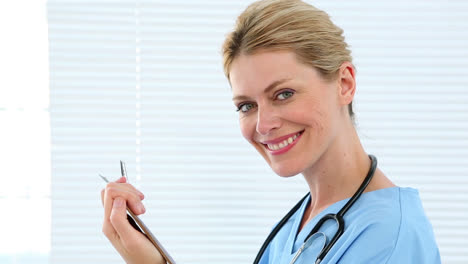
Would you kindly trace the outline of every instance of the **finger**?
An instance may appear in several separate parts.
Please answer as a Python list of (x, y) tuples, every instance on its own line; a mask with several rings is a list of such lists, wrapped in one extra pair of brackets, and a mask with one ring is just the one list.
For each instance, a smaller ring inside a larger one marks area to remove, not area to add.
[[(104, 206), (104, 202), (105, 192), (107, 190), (103, 189), (101, 191), (101, 201), (103, 206)], [(115, 182), (123, 181), (124, 183), (126, 179), (125, 178), (125, 177), (122, 177), (120, 178)]]
[(104, 213), (104, 219), (103, 224), (102, 231), (111, 242), (115, 243), (112, 241), (117, 240), (117, 233), (113, 227), (110, 221), (110, 216), (112, 208), (113, 199), (106, 190), (105, 188), (101, 193), (103, 195)]
[(103, 207), (104, 205), (104, 199), (105, 193), (105, 189), (102, 189), (101, 192), (101, 200)]
[(139, 196), (140, 200), (143, 200), (144, 198), (144, 194), (140, 191), (137, 189), (132, 185), (128, 183), (123, 184), (121, 186), (127, 190), (131, 192), (133, 192), (138, 195), (138, 198)]
[(110, 213), (113, 200), (117, 197), (123, 198), (126, 202), (129, 208), (137, 215), (145, 213), (145, 208), (141, 201), (141, 196), (139, 191), (138, 191), (132, 186), (128, 184), (118, 183), (112, 182), (107, 184), (105, 191), (105, 197), (110, 197), (109, 202), (110, 202), (109, 206), (105, 207), (107, 215), (105, 216), (110, 216)]
[(123, 176), (121, 177), (114, 182), (119, 183), (126, 183), (128, 184), (124, 184), (133, 190), (137, 193), (139, 194), (141, 200), (145, 199), (144, 198), (144, 194), (137, 189), (132, 185), (127, 183), (127, 179)]
[[(101, 192), (101, 200), (103, 207), (104, 205), (104, 199), (105, 193), (105, 189), (102, 189)], [(124, 182), (126, 181), (125, 177), (120, 177), (122, 178), (119, 178), (116, 182), (122, 181)]]
[(126, 183), (126, 178), (123, 176), (122, 175), (121, 177), (114, 182), (118, 183)]
[(127, 219), (127, 214), (125, 200), (120, 197), (116, 197), (113, 202), (112, 209), (110, 217), (110, 221), (113, 227), (119, 236), (123, 241), (134, 241), (140, 238), (139, 237), (140, 233), (133, 228), (130, 224)]

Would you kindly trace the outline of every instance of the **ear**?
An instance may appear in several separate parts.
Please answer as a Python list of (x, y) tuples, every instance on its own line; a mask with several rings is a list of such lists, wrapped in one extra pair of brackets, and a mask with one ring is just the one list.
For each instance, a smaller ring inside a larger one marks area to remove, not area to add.
[(353, 101), (356, 89), (355, 70), (353, 65), (349, 62), (344, 62), (341, 66), (339, 70), (338, 80), (339, 88), (339, 97), (341, 105), (349, 105)]

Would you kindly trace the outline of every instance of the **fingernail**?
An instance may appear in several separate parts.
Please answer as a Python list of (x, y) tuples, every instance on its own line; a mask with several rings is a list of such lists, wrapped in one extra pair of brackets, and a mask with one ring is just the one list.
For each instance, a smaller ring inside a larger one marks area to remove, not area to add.
[(145, 208), (143, 204), (140, 203), (138, 206), (141, 213), (144, 213), (145, 212)]

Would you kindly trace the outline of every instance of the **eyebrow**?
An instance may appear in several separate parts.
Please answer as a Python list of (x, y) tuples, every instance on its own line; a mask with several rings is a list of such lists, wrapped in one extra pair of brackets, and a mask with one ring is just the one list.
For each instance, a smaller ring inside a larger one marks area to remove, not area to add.
[[(280, 85), (281, 84), (290, 80), (292, 79), (290, 78), (282, 78), (284, 79), (280, 79), (273, 82), (266, 87), (263, 92), (264, 94), (269, 92), (273, 89)], [(244, 95), (240, 95), (233, 97), (232, 101), (240, 100), (244, 100), (249, 99), (249, 97)]]

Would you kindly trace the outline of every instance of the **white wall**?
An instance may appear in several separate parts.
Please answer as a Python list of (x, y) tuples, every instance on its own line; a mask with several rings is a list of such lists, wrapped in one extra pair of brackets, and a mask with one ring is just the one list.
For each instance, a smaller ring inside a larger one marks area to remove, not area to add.
[(0, 156), (0, 207), (2, 211), (0, 219), (0, 263), (8, 264), (21, 263), (47, 263), (50, 249), (50, 215), (51, 211), (50, 198), (50, 135), (48, 65), (48, 43), (46, 9), (46, 0), (16, 0), (14, 1), (0, 1)]

